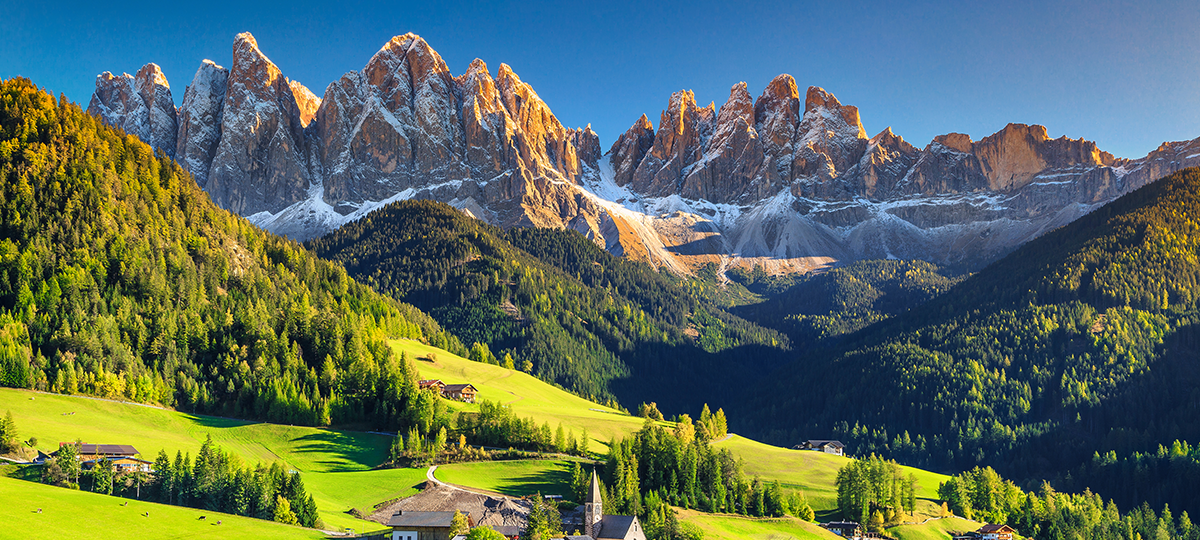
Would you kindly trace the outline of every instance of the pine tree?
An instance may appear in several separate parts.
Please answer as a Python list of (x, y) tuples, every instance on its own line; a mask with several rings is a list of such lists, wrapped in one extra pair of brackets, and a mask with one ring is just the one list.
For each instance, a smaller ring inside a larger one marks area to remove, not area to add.
[(15, 451), (19, 446), (18, 442), (19, 440), (17, 433), (16, 423), (11, 411), (7, 411), (3, 419), (0, 419), (0, 453), (6, 453)]

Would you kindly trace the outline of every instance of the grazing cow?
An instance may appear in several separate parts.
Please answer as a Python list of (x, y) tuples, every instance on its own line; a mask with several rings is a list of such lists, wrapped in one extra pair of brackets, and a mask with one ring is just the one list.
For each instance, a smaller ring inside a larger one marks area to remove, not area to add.
[(202, 516), (204, 515), (198, 517), (199, 520), (203, 520), (206, 519), (206, 516)]

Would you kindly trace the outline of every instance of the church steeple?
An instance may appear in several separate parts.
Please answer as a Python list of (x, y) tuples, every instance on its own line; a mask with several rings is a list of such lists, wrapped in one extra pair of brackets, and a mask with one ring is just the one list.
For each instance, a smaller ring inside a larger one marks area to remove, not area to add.
[(602, 500), (598, 478), (594, 468), (593, 472), (590, 491), (585, 502), (585, 511), (584, 534), (596, 538), (600, 532), (601, 526), (601, 521), (603, 517)]

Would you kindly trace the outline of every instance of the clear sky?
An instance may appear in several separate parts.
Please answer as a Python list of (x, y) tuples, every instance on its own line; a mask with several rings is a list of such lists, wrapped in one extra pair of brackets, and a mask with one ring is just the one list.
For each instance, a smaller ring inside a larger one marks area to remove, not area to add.
[(248, 30), (285, 75), (322, 95), (326, 86), (345, 72), (360, 69), (391, 36), (412, 32), (422, 35), (458, 75), (477, 57), (487, 62), (493, 74), (505, 62), (543, 98), (568, 128), (592, 123), (605, 149), (644, 112), (656, 124), (671, 92), (691, 88), (700, 102), (723, 104), (732, 85), (745, 80), (755, 98), (776, 74), (791, 73), (803, 91), (809, 85), (823, 86), (846, 104), (858, 106), (869, 136), (888, 126), (920, 148), (936, 135), (957, 130), (978, 140), (1012, 122), (1044, 124), (1052, 136), (1084, 137), (1120, 157), (1141, 157), (1164, 141), (1200, 137), (1200, 0), (1177, 1), (875, 2), (598, 2), (356, 2), (352, 0), (263, 3), (245, 1), (204, 3), (6, 2), (0, 22), (0, 77), (27, 76), (40, 86), (87, 105), (98, 72), (133, 73), (147, 61), (162, 66), (178, 103), (203, 58), (229, 66), (234, 34)]

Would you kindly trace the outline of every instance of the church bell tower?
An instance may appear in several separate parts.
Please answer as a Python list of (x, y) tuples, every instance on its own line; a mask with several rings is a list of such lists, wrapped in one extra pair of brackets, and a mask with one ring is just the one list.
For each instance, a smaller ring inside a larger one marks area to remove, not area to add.
[(590, 491), (585, 502), (584, 534), (596, 539), (601, 530), (601, 521), (603, 517), (602, 501), (597, 474), (593, 468), (593, 472)]

